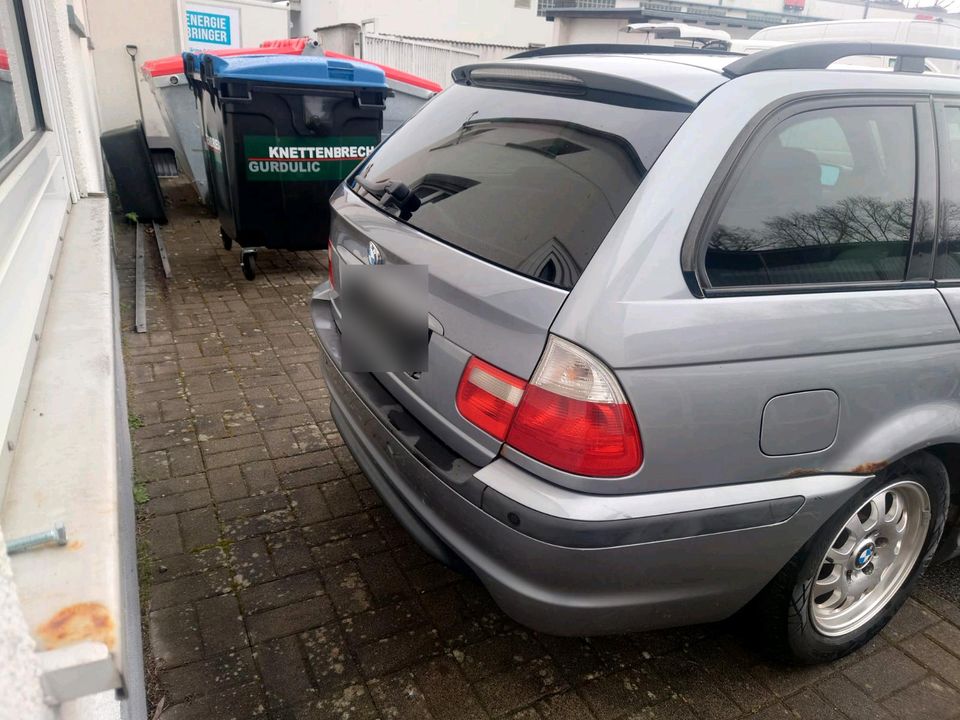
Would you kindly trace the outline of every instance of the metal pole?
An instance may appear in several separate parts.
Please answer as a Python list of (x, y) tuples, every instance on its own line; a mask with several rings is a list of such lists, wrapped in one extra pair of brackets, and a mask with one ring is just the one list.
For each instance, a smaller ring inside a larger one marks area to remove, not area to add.
[(134, 77), (135, 86), (141, 122), (145, 133), (145, 122), (140, 87), (136, 64), (136, 57), (138, 52), (138, 48), (136, 45), (128, 44), (126, 46), (126, 50), (131, 59)]
[(863, 19), (866, 19), (867, 17), (870, 5), (870, 0), (864, 0), (864, 6)]
[(156, 222), (152, 222), (152, 226), (165, 277), (169, 280), (172, 276), (172, 271), (167, 254), (166, 247), (161, 235), (160, 229)]
[(143, 223), (138, 222), (136, 228), (135, 263), (135, 329), (137, 333), (147, 333), (146, 302), (145, 254), (144, 245), (144, 228)]

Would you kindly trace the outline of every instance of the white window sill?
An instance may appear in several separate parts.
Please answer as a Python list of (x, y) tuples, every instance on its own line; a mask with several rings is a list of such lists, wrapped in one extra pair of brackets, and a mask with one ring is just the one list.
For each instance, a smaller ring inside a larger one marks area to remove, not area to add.
[[(112, 659), (131, 694), (142, 703), (142, 650), (140, 644), (129, 442), (122, 363), (116, 321), (116, 290), (108, 202), (105, 197), (87, 198), (74, 206), (68, 223), (13, 458), (0, 522), (7, 540), (51, 528), (58, 520), (66, 525), (68, 544), (24, 552), (10, 558), (24, 615), (39, 652), (73, 647), (78, 664), (86, 654), (77, 652), (80, 643), (99, 643)], [(110, 689), (91, 686), (90, 692)]]

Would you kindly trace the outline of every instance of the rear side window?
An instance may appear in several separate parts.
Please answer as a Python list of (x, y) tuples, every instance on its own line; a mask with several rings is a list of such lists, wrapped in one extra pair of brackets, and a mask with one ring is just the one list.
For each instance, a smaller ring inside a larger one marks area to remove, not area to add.
[(940, 279), (960, 279), (960, 107), (946, 107), (942, 112), (947, 136), (940, 138), (941, 151), (945, 161), (941, 163), (941, 244), (945, 248), (936, 261), (936, 277)]
[(709, 236), (704, 267), (711, 287), (829, 284), (902, 280), (905, 276), (910, 246), (914, 207), (916, 164), (915, 122), (912, 106), (848, 107), (803, 112), (782, 122), (757, 145), (737, 177)]
[[(440, 240), (507, 269), (564, 289), (573, 286), (653, 163), (688, 114), (673, 110), (613, 106), (569, 98), (497, 89), (453, 86), (430, 102), (379, 149), (362, 168), (359, 175), (368, 183), (403, 182), (421, 200), (419, 209), (402, 213), (388, 207), (381, 209)], [(377, 202), (353, 181), (352, 187), (372, 202)]]

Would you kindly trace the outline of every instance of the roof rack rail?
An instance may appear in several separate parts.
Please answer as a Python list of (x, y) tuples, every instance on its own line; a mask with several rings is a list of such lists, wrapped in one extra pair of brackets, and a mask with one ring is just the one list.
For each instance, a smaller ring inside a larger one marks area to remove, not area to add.
[(724, 73), (731, 78), (764, 71), (791, 69), (825, 69), (835, 62), (846, 57), (870, 55), (891, 56), (896, 58), (894, 72), (922, 73), (925, 69), (925, 59), (930, 58), (960, 60), (960, 49), (904, 43), (843, 41), (816, 41), (779, 46), (748, 55), (729, 64), (724, 69)]
[(687, 47), (676, 47), (661, 45), (633, 44), (591, 43), (589, 44), (571, 44), (529, 49), (509, 56), (505, 59), (515, 59), (567, 55), (596, 54), (677, 54), (742, 56), (744, 54), (714, 49), (706, 49)]

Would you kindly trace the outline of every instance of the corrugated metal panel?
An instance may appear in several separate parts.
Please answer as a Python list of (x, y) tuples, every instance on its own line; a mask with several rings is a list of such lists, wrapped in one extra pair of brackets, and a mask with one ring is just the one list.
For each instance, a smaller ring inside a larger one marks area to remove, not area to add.
[[(514, 54), (530, 49), (528, 46), (514, 46), (489, 44), (458, 42), (454, 41), (438, 40), (434, 44), (441, 44), (463, 52), (474, 53), (479, 56), (480, 61), (485, 62), (499, 60)], [(404, 40), (424, 41), (431, 42), (427, 39), (405, 37)]]

